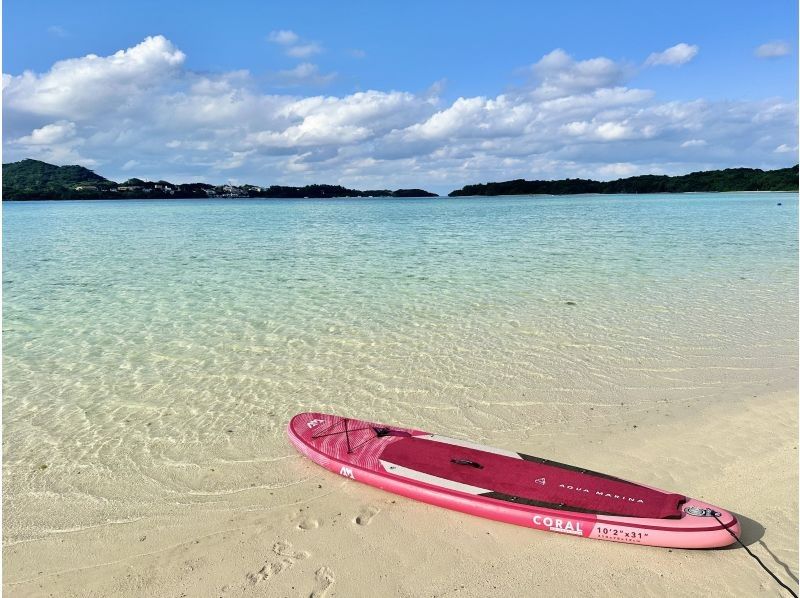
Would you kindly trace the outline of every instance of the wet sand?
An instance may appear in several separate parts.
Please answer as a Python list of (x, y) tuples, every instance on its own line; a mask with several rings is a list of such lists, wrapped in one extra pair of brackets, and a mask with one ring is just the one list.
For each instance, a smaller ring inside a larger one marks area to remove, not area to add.
[[(562, 536), (485, 520), (412, 501), (340, 478), (295, 454), (287, 440), (285, 455), (296, 472), (296, 483), (263, 493), (263, 507), (189, 506), (168, 514), (54, 534), (5, 546), (3, 588), (8, 596), (376, 596), (547, 596), (551, 595), (722, 596), (782, 595), (777, 586), (741, 548), (695, 551), (633, 546)], [(481, 442), (587, 467), (706, 500), (737, 513), (743, 522), (743, 540), (783, 579), (796, 589), (798, 572), (798, 509), (797, 392), (790, 390), (729, 398), (724, 402), (689, 399), (661, 404), (609, 407), (601, 420), (587, 411), (583, 417), (569, 419), (513, 437), (506, 432), (482, 430)]]

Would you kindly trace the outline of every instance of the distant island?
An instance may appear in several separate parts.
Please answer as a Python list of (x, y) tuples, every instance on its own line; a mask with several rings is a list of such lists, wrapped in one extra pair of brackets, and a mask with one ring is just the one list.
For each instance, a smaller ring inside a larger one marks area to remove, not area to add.
[(355, 190), (336, 185), (323, 185), (317, 184), (299, 187), (273, 185), (266, 187), (247, 184), (241, 185), (214, 185), (202, 183), (174, 184), (164, 180), (150, 181), (135, 178), (119, 183), (107, 179), (84, 167), (75, 165), (58, 166), (31, 159), (2, 165), (2, 201), (43, 200), (174, 198), (323, 198), (346, 197), (392, 197), (397, 198), (420, 197), (437, 197), (437, 195), (422, 189), (374, 190)]
[(696, 172), (680, 176), (652, 175), (635, 176), (604, 182), (587, 179), (539, 180), (530, 181), (521, 179), (502, 182), (469, 185), (449, 193), (449, 197), (466, 196), (532, 195), (540, 194), (555, 195), (588, 194), (625, 194), (703, 192), (748, 191), (798, 191), (798, 165), (788, 168), (765, 171), (760, 169), (740, 168)]
[[(301, 187), (273, 185), (265, 187), (248, 184), (238, 185), (213, 185), (205, 183), (174, 184), (164, 180), (150, 181), (135, 178), (119, 183), (107, 179), (84, 167), (76, 165), (58, 166), (31, 159), (2, 165), (2, 201), (94, 199), (189, 198), (293, 198), (380, 197), (401, 198), (438, 196), (423, 189), (373, 190), (356, 190), (337, 185), (314, 184)], [(648, 175), (630, 177), (605, 182), (586, 179), (540, 180), (516, 180), (469, 185), (449, 193), (449, 197), (468, 196), (599, 194), (616, 194), (751, 191), (798, 191), (798, 165), (788, 168), (765, 171), (759, 169), (739, 168), (698, 172), (680, 176)]]

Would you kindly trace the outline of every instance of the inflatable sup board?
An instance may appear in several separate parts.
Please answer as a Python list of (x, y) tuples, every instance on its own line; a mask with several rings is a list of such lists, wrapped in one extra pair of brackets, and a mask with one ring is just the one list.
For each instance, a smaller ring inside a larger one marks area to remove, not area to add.
[(335, 473), (384, 490), (439, 506), (495, 520), (557, 533), (624, 543), (683, 548), (706, 548), (726, 546), (734, 542), (740, 531), (739, 523), (734, 515), (710, 504), (678, 494), (627, 481), (616, 477), (532, 456), (420, 431), (322, 413), (302, 413), (293, 417), (288, 426), (289, 439), (302, 454)]

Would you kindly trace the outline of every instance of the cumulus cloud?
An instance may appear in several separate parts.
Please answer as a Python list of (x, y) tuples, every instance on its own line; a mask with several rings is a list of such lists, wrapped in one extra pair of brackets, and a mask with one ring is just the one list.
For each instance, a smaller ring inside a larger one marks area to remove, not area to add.
[(100, 106), (109, 108), (125, 102), (127, 98), (159, 85), (178, 72), (186, 56), (168, 40), (160, 35), (147, 38), (138, 45), (106, 57), (90, 54), (81, 58), (58, 61), (44, 75), (26, 71), (21, 75), (4, 79), (3, 106), (21, 111), (58, 116), (80, 120), (93, 117)]
[(790, 46), (787, 42), (779, 40), (768, 42), (758, 46), (755, 50), (755, 55), (760, 58), (774, 58), (784, 56), (789, 54), (791, 50)]
[[(557, 178), (567, 176), (610, 178), (650, 172), (678, 173), (707, 168), (741, 165), (786, 166), (797, 147), (797, 103), (776, 98), (757, 101), (660, 101), (654, 92), (629, 85), (635, 70), (605, 57), (577, 60), (563, 50), (554, 50), (527, 69), (536, 81), (532, 87), (483, 96), (466, 96), (445, 102), (440, 96), (442, 85), (434, 84), (424, 92), (370, 90), (342, 95), (299, 94), (265, 89), (248, 71), (199, 74), (186, 69), (184, 54), (163, 36), (153, 36), (128, 49), (104, 57), (92, 55), (57, 62), (44, 73), (3, 74), (4, 148), (6, 160), (33, 157), (56, 163), (78, 163), (97, 168), (100, 173), (118, 181), (134, 176), (180, 182), (196, 180), (219, 182), (233, 178), (258, 184), (336, 183), (361, 188), (424, 186), (443, 192), (470, 182), (519, 178)], [(275, 76), (276, 85), (319, 85), (330, 81), (335, 73), (323, 74), (315, 63), (303, 62)], [(284, 48), (299, 45), (301, 37), (282, 30), (274, 36)]]
[(594, 90), (600, 88), (608, 88), (621, 84), (626, 77), (626, 69), (622, 66), (607, 58), (601, 57), (580, 61), (576, 61), (562, 49), (555, 49), (529, 68), (540, 81), (538, 92), (540, 96), (556, 97)]
[(75, 123), (66, 121), (59, 121), (59, 122), (48, 124), (40, 128), (35, 129), (28, 135), (19, 138), (14, 142), (23, 145), (50, 145), (62, 142), (75, 136), (76, 132), (76, 128)]
[(645, 130), (637, 131), (626, 121), (612, 121), (598, 122), (594, 120), (591, 122), (583, 121), (579, 121), (568, 123), (561, 128), (566, 134), (576, 136), (585, 139), (607, 141), (612, 141), (637, 137), (646, 135)]
[(645, 62), (646, 65), (651, 66), (663, 65), (674, 66), (678, 66), (686, 63), (690, 61), (696, 56), (700, 48), (696, 45), (692, 45), (684, 43), (680, 43), (661, 52), (652, 53)]
[(26, 157), (31, 157), (58, 163), (79, 163), (89, 166), (96, 165), (98, 161), (90, 157), (82, 155), (79, 150), (86, 140), (76, 134), (78, 130), (75, 123), (67, 121), (58, 121), (33, 129), (30, 134), (9, 140), (3, 144), (13, 152), (24, 153)]

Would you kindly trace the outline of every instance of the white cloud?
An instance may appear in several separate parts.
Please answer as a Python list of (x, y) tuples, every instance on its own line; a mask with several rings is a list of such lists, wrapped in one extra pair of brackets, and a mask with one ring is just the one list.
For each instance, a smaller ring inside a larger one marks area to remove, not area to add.
[(321, 86), (329, 83), (338, 75), (335, 73), (322, 74), (316, 64), (305, 62), (299, 64), (292, 69), (279, 71), (277, 77), (279, 84), (285, 87), (302, 86)]
[(125, 102), (127, 98), (164, 82), (179, 70), (185, 59), (185, 55), (162, 36), (154, 36), (127, 50), (121, 50), (110, 56), (102, 57), (91, 54), (84, 57), (56, 62), (49, 71), (41, 75), (28, 71), (18, 76), (4, 77), (3, 106), (23, 111), (65, 117), (77, 120), (91, 117), (101, 108), (108, 109)]
[(277, 112), (277, 116), (290, 124), (257, 131), (247, 137), (246, 142), (264, 149), (293, 148), (304, 151), (309, 147), (342, 146), (380, 137), (394, 130), (411, 126), (421, 115), (429, 113), (431, 106), (429, 101), (409, 93), (368, 91), (356, 93), (342, 98), (317, 96), (298, 100), (289, 103)]
[(528, 104), (518, 103), (503, 94), (494, 99), (481, 97), (467, 98), (458, 98), (450, 107), (439, 111), (423, 122), (410, 126), (403, 132), (406, 140), (423, 139), (444, 140), (453, 135), (473, 138), (521, 135), (533, 115)]
[(447, 79), (439, 79), (430, 85), (427, 89), (425, 93), (428, 96), (435, 98), (441, 95), (445, 90), (447, 86)]
[(791, 153), (796, 154), (798, 151), (798, 145), (791, 146), (787, 144), (782, 144), (773, 151), (776, 153)]
[(565, 124), (562, 128), (563, 132), (569, 135), (580, 137), (584, 139), (593, 139), (605, 141), (611, 141), (634, 138), (638, 136), (644, 136), (645, 132), (643, 130), (637, 133), (627, 122), (616, 122), (612, 121), (598, 122), (575, 121), (570, 123)]
[(702, 139), (691, 139), (681, 143), (681, 148), (699, 147), (703, 147), (707, 145), (706, 141)]
[(697, 54), (699, 50), (699, 46), (684, 43), (680, 43), (661, 52), (652, 53), (645, 62), (646, 65), (651, 66), (663, 65), (674, 66), (678, 66), (686, 63), (692, 60)]
[(635, 175), (648, 173), (648, 171), (642, 169), (640, 165), (624, 162), (619, 162), (598, 167), (597, 171), (600, 179), (609, 179), (629, 177)]
[(288, 56), (301, 59), (310, 57), (323, 52), (323, 47), (319, 43), (311, 41), (303, 41), (301, 37), (292, 30), (276, 30), (269, 33), (267, 40), (273, 43), (285, 47), (284, 53)]
[[(577, 61), (561, 49), (549, 53), (528, 70), (536, 77), (536, 87), (493, 95), (464, 97), (444, 102), (439, 84), (419, 93), (372, 90), (342, 95), (267, 93), (247, 70), (202, 75), (185, 69), (183, 53), (159, 35), (108, 57), (89, 56), (56, 62), (46, 73), (3, 74), (4, 148), (6, 160), (33, 157), (60, 164), (78, 163), (94, 167), (109, 179), (122, 180), (135, 176), (181, 182), (196, 180), (218, 182), (233, 178), (258, 184), (299, 184), (325, 182), (364, 188), (420, 186), (443, 192), (467, 183), (518, 178), (557, 178), (568, 176), (611, 178), (649, 172), (678, 173), (708, 168), (753, 164), (762, 168), (786, 166), (797, 146), (797, 103), (776, 98), (757, 101), (660, 101), (653, 91), (626, 86), (634, 70), (604, 57)], [(275, 77), (281, 85), (319, 85), (330, 82), (335, 73), (323, 74), (315, 63), (303, 62)]]
[(268, 38), (269, 41), (280, 45), (289, 45), (297, 43), (299, 40), (299, 36), (294, 31), (288, 30), (274, 30), (269, 33)]
[(565, 119), (586, 115), (592, 115), (599, 111), (611, 110), (643, 103), (653, 97), (653, 93), (649, 90), (633, 89), (622, 87), (596, 89), (592, 92), (572, 95), (541, 101), (538, 106), (547, 113), (559, 114)]
[(60, 143), (74, 137), (76, 133), (76, 128), (75, 123), (66, 121), (59, 121), (33, 130), (30, 134), (19, 138), (15, 142), (24, 145), (50, 145)]
[(757, 57), (762, 58), (772, 58), (784, 56), (789, 54), (791, 50), (790, 46), (787, 42), (779, 40), (768, 42), (757, 47), (754, 52)]
[(627, 75), (624, 67), (607, 58), (601, 57), (580, 61), (576, 61), (562, 49), (555, 49), (529, 68), (540, 81), (537, 91), (541, 97), (556, 97), (616, 86), (623, 82)]
[(608, 141), (626, 139), (632, 138), (636, 136), (635, 131), (625, 122), (617, 122), (611, 121), (601, 123), (594, 128), (594, 133), (599, 139)]
[(286, 54), (295, 58), (306, 58), (322, 52), (322, 47), (316, 43), (309, 43), (307, 44), (296, 45), (287, 49)]
[(4, 145), (13, 153), (19, 153), (25, 156), (61, 164), (70, 163), (77, 163), (87, 166), (97, 165), (98, 161), (90, 157), (81, 154), (80, 147), (84, 145), (86, 140), (78, 135), (78, 129), (74, 122), (64, 121), (57, 121), (34, 129), (27, 135), (5, 141)]

